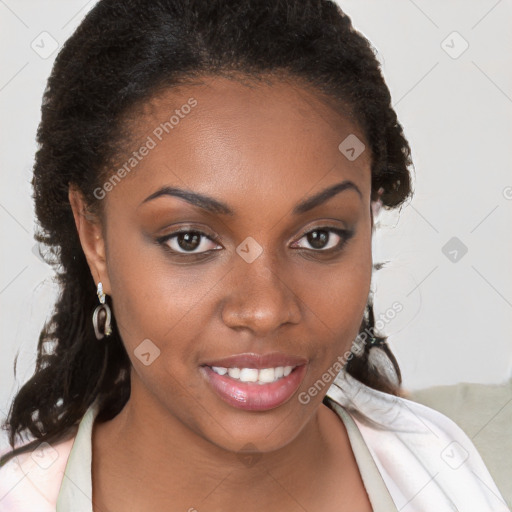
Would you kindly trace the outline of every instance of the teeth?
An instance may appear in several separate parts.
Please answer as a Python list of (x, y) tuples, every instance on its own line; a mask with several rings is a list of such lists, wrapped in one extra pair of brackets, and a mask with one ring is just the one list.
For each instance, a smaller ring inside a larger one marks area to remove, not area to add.
[(275, 369), (273, 368), (265, 368), (267, 369), (263, 369), (259, 370), (259, 374), (258, 379), (260, 382), (269, 383), (273, 382), (275, 379)]
[(254, 382), (258, 381), (258, 378), (259, 370), (255, 369), (243, 368), (240, 371), (239, 381), (240, 380), (243, 382)]
[(248, 368), (226, 368), (213, 366), (215, 367), (211, 367), (214, 372), (220, 375), (228, 375), (230, 378), (238, 380), (242, 382), (255, 382), (259, 384), (265, 384), (274, 382), (282, 377), (286, 377), (291, 373), (294, 368), (293, 366), (288, 366), (282, 367), (258, 369)]
[(240, 375), (240, 369), (238, 368), (230, 368), (227, 370), (229, 377), (236, 379), (239, 379)]

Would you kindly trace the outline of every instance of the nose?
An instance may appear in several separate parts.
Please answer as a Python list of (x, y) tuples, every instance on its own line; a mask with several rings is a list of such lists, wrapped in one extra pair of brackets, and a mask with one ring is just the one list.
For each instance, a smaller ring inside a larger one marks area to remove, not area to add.
[(284, 324), (296, 324), (300, 322), (301, 316), (300, 299), (293, 290), (294, 286), (290, 279), (290, 273), (285, 274), (275, 266), (270, 267), (269, 263), (266, 258), (261, 256), (251, 263), (247, 263), (240, 258), (235, 264), (237, 266), (229, 273), (228, 282), (224, 283), (225, 295), (222, 310), (222, 317), (225, 325), (236, 330), (250, 330), (254, 337), (263, 337), (267, 336)]

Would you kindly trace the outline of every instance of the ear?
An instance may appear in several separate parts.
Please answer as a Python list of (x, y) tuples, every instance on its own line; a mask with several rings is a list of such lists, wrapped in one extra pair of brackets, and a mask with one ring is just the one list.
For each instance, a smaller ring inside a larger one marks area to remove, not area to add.
[(80, 190), (70, 183), (69, 188), (68, 195), (81, 245), (96, 286), (98, 282), (102, 282), (104, 293), (110, 294), (111, 289), (107, 269), (105, 243), (102, 227), (99, 218), (88, 210), (86, 202)]

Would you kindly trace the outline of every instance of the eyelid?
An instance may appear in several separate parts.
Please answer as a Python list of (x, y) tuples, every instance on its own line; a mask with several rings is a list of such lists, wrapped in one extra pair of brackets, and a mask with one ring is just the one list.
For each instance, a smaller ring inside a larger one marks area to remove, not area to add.
[(310, 227), (299, 236), (294, 244), (301, 240), (303, 238), (310, 233), (316, 231), (326, 231), (330, 233), (334, 232), (341, 239), (339, 243), (334, 247), (327, 249), (309, 249), (301, 247), (295, 248), (298, 250), (305, 250), (310, 251), (316, 253), (325, 253), (327, 254), (332, 252), (341, 251), (346, 243), (352, 238), (355, 233), (354, 230), (338, 227), (340, 226), (324, 225), (317, 225), (319, 226)]
[(184, 256), (199, 256), (211, 253), (211, 252), (220, 249), (211, 249), (201, 252), (180, 252), (173, 249), (169, 246), (167, 242), (182, 233), (188, 233), (193, 232), (199, 234), (201, 238), (205, 238), (219, 245), (223, 245), (220, 242), (220, 237), (216, 234), (211, 234), (204, 228), (199, 228), (192, 225), (186, 225), (178, 228), (170, 233), (160, 236), (156, 238), (156, 243), (164, 247), (164, 249), (170, 251), (173, 255)]
[[(168, 234), (160, 236), (155, 240), (158, 244), (162, 245), (173, 254), (183, 256), (198, 256), (207, 254), (220, 249), (211, 249), (201, 252), (180, 252), (170, 248), (167, 242), (181, 233), (187, 233), (194, 232), (207, 239), (223, 247), (221, 243), (221, 237), (214, 233), (210, 233), (204, 228), (200, 228), (190, 224), (179, 227), (174, 231)], [(291, 243), (295, 244), (311, 232), (318, 230), (322, 231), (333, 232), (341, 238), (340, 242), (334, 247), (327, 249), (313, 249), (301, 247), (293, 248), (297, 250), (308, 251), (315, 253), (327, 253), (340, 251), (354, 234), (354, 230), (332, 225), (322, 223), (308, 227)]]
[(171, 232), (167, 234), (157, 237), (157, 241), (160, 240), (166, 240), (172, 237), (181, 233), (196, 232), (220, 244), (220, 236), (215, 233), (211, 233), (207, 228), (203, 227), (199, 227), (192, 224), (186, 224), (177, 228)]
[(297, 239), (299, 239), (315, 230), (329, 230), (345, 232), (349, 232), (350, 230), (344, 227), (338, 226), (333, 225), (329, 224), (327, 220), (325, 220), (323, 225), (320, 220), (320, 223), (312, 226), (307, 227), (298, 237)]

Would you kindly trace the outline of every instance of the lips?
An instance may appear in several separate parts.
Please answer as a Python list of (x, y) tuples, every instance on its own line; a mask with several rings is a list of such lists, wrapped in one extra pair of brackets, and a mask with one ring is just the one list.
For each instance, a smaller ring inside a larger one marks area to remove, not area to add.
[[(298, 389), (304, 377), (308, 361), (303, 358), (275, 352), (262, 355), (251, 353), (239, 354), (224, 358), (212, 360), (202, 364), (200, 369), (206, 380), (212, 389), (223, 401), (236, 408), (251, 411), (263, 411), (278, 407), (288, 401)], [(271, 372), (274, 378), (269, 378)]]
[(211, 360), (202, 364), (202, 366), (232, 368), (246, 368), (261, 369), (275, 367), (298, 366), (306, 364), (308, 361), (304, 358), (296, 356), (283, 354), (284, 353), (275, 352), (261, 355), (253, 353), (246, 353), (235, 355), (220, 359)]

